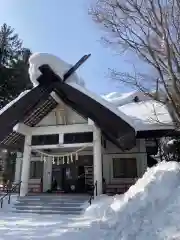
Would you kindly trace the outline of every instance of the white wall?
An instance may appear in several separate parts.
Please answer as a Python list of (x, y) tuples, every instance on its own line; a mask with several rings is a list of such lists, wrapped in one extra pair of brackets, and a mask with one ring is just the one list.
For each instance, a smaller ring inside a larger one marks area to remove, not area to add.
[(37, 126), (51, 126), (56, 125), (56, 111), (54, 110), (52, 111), (38, 123)]
[(51, 111), (48, 115), (37, 124), (37, 126), (47, 126), (72, 124), (87, 123), (87, 120), (85, 119), (70, 108), (67, 106), (62, 106), (59, 104), (55, 109)]
[(70, 107), (66, 106), (65, 111), (66, 111), (67, 123), (68, 124), (74, 124), (87, 123), (88, 121), (77, 113), (78, 112), (73, 111)]
[(105, 178), (107, 183), (118, 183), (123, 181), (124, 182), (129, 182), (133, 180), (131, 179), (113, 179), (113, 164), (112, 159), (116, 157), (119, 158), (136, 158), (137, 166), (137, 171), (138, 177), (141, 177), (143, 175), (147, 168), (147, 156), (145, 146), (145, 140), (143, 139), (139, 139), (141, 140), (136, 140), (136, 148), (135, 146), (132, 150), (123, 152), (117, 147), (110, 142), (107, 141), (106, 149), (103, 150), (103, 175)]

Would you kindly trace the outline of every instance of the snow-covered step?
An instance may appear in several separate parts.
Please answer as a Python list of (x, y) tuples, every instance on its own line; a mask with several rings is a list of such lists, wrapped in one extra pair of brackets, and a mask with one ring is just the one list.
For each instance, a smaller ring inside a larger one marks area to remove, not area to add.
[(42, 211), (36, 210), (26, 210), (28, 209), (20, 210), (17, 209), (15, 210), (10, 211), (13, 213), (21, 213), (26, 214), (24, 213), (38, 214), (51, 215), (55, 214), (62, 215), (71, 215), (75, 216), (80, 215), (80, 212), (76, 213), (78, 212), (72, 212), (74, 211), (70, 212), (64, 211), (48, 210), (50, 211), (46, 210), (40, 210)]
[(79, 212), (83, 210), (84, 209), (79, 207), (75, 208), (67, 208), (66, 206), (66, 208), (62, 206), (61, 208), (61, 206), (53, 208), (54, 207), (46, 206), (22, 206), (18, 205), (20, 206), (15, 205), (17, 206), (13, 207), (14, 208), (17, 210), (22, 210), (29, 209), (37, 211), (40, 210), (40, 211), (43, 210), (61, 211), (72, 212), (72, 211), (75, 212)]
[[(51, 203), (53, 202), (48, 202), (48, 205), (54, 207), (61, 205), (63, 205), (65, 207), (74, 207), (79, 206), (83, 203), (81, 202), (76, 203), (70, 202), (55, 202)], [(16, 204), (19, 205), (17, 204), (24, 205), (29, 205), (34, 206), (41, 205), (45, 203), (41, 201), (18, 201), (17, 199)], [(41, 204), (39, 203), (41, 202)]]
[(12, 212), (23, 213), (29, 213), (44, 214), (48, 214), (77, 215), (81, 214), (83, 210), (83, 204), (89, 200), (89, 196), (87, 195), (64, 195), (60, 196), (54, 195), (32, 195), (34, 196), (19, 197), (14, 205), (12, 209)]

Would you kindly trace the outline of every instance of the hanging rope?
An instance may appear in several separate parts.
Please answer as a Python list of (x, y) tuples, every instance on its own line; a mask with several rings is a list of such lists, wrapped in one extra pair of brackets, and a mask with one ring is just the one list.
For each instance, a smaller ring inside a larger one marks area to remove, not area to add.
[[(75, 151), (70, 153), (60, 154), (61, 155), (57, 154), (56, 155), (54, 154), (49, 154), (39, 150), (34, 150), (41, 155), (41, 161), (47, 162), (46, 161), (46, 157), (51, 157), (52, 159), (52, 163), (55, 164), (60, 165), (61, 160), (64, 165), (65, 161), (65, 156), (67, 159), (67, 164), (72, 163), (73, 163), (73, 155), (75, 156), (75, 160), (78, 160), (78, 153), (88, 147), (89, 146), (85, 146)], [(56, 163), (55, 160), (55, 159), (57, 159)]]

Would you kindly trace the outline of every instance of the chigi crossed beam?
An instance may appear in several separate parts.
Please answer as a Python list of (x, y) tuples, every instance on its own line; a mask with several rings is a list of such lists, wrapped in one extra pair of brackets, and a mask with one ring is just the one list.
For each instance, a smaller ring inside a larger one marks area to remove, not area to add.
[(90, 54), (86, 55), (84, 55), (77, 63), (64, 74), (63, 81), (64, 83), (79, 67), (92, 55)]

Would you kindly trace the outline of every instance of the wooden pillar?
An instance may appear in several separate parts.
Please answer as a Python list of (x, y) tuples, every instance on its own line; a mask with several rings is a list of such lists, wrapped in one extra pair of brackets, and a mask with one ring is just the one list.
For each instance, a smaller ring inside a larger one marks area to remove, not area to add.
[[(101, 195), (102, 193), (102, 160), (101, 143), (101, 132), (99, 128), (94, 125), (93, 132), (93, 155), (94, 173), (94, 185), (97, 181), (97, 195)], [(95, 194), (94, 192), (95, 196), (96, 196), (96, 191)]]
[(30, 165), (31, 149), (31, 142), (32, 136), (30, 135), (29, 135), (25, 136), (25, 138), (24, 149), (22, 165), (21, 179), (22, 183), (21, 181), (20, 193), (20, 196), (26, 196), (28, 192), (28, 185), (30, 169)]

